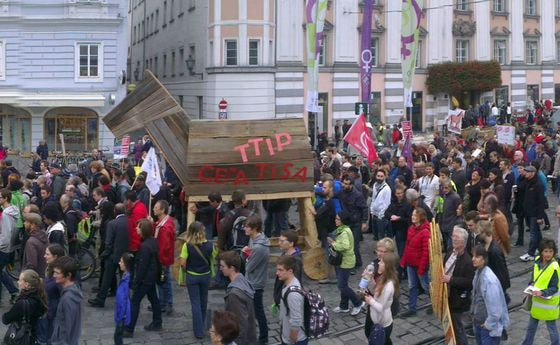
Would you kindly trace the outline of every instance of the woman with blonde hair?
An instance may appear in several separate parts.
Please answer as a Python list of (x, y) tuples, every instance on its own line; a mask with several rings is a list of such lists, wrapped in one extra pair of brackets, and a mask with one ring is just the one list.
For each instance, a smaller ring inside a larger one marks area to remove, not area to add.
[(205, 323), (208, 299), (208, 294), (211, 278), (214, 274), (215, 270), (215, 261), (217, 254), (217, 248), (210, 242), (206, 238), (205, 226), (200, 222), (196, 221), (188, 226), (186, 237), (186, 241), (182, 248), (180, 259), (180, 263), (183, 271), (185, 272), (187, 289), (191, 305), (191, 309), (193, 317), (193, 331), (196, 338), (200, 339), (204, 338)]
[(370, 344), (380, 344), (393, 345), (390, 337), (393, 325), (393, 318), (391, 308), (394, 297), (398, 297), (400, 289), (397, 270), (398, 258), (394, 253), (390, 253), (383, 256), (379, 262), (378, 270), (380, 277), (375, 283), (371, 282), (370, 287), (373, 285), (373, 290), (366, 290), (365, 301), (369, 308), (366, 321), (366, 334)]
[(19, 293), (15, 303), (10, 310), (2, 315), (2, 323), (6, 325), (16, 322), (21, 323), (26, 319), (31, 326), (31, 345), (37, 342), (37, 328), (39, 319), (47, 310), (47, 305), (45, 291), (43, 281), (35, 270), (28, 269), (20, 273), (18, 281)]

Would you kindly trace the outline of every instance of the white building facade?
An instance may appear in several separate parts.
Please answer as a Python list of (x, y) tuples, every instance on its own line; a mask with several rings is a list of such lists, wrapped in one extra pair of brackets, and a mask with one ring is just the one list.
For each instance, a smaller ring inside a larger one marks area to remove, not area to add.
[(112, 149), (114, 137), (100, 119), (126, 96), (126, 62), (129, 25), (127, 21), (128, 0), (27, 0), (21, 1), (1, 0), (0, 5), (0, 139), (3, 145), (20, 152), (33, 151), (40, 140), (46, 140), (50, 150), (62, 151), (60, 137), (62, 133), (67, 151), (82, 152), (98, 147), (107, 151)]

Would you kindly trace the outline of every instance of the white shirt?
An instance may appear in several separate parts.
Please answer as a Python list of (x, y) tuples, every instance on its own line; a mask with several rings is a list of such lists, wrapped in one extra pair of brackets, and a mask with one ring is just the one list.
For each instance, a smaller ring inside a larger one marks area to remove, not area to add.
[(372, 198), (370, 208), (370, 213), (379, 218), (383, 218), (385, 213), (391, 202), (391, 189), (384, 181), (382, 189), (381, 189), (378, 194), (377, 187), (380, 187), (376, 181), (372, 189)]
[(507, 106), (506, 111), (507, 114), (510, 115), (512, 114), (511, 106)]
[(391, 308), (392, 303), (395, 289), (392, 280), (388, 280), (379, 296), (372, 298), (370, 305), (370, 317), (374, 324), (378, 324), (385, 328), (389, 326), (393, 321), (392, 317)]
[(491, 112), (492, 110), (492, 115), (494, 116), (498, 116), (499, 114), (499, 110), (498, 108), (494, 106), (493, 108), (492, 106)]
[(438, 176), (433, 175), (431, 178), (427, 176), (423, 176), (419, 181), (419, 193), (425, 197), (424, 201), (429, 208), (433, 211), (434, 201), (436, 197), (439, 193), (439, 185), (440, 185)]

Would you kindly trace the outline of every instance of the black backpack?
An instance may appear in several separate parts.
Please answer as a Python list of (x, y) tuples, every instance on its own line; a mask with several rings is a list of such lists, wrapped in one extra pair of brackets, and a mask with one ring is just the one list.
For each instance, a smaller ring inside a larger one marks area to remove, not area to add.
[(228, 248), (231, 250), (239, 250), (248, 245), (250, 238), (245, 233), (244, 228), (244, 224), (247, 218), (255, 213), (251, 211), (247, 216), (240, 215), (236, 210), (231, 210), (230, 213), (234, 219), (231, 232), (228, 236)]

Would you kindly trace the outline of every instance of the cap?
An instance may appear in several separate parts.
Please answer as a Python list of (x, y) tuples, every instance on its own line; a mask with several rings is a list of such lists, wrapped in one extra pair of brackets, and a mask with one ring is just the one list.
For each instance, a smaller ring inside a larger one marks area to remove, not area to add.
[(527, 172), (536, 172), (537, 170), (534, 166), (530, 165), (526, 165), (528, 166), (525, 166), (524, 171)]
[(61, 169), (61, 165), (58, 163), (54, 162), (50, 164), (51, 169), (52, 168)]

